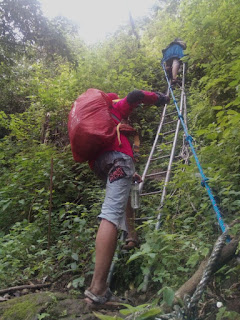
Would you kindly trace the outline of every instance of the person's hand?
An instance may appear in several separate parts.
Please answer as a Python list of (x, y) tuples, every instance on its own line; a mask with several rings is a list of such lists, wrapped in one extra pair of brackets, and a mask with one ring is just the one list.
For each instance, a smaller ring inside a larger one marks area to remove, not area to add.
[(164, 104), (169, 104), (170, 100), (170, 97), (169, 96), (159, 92), (154, 92), (158, 95), (158, 99), (155, 103), (155, 105), (158, 107), (166, 105)]
[(138, 183), (142, 182), (142, 180), (141, 176), (137, 173), (135, 172), (132, 178), (133, 180), (133, 182), (137, 182)]

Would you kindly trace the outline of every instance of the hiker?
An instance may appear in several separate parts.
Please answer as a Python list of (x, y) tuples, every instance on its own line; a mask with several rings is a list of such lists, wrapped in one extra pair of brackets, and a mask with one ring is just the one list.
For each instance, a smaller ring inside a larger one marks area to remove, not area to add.
[[(140, 182), (141, 178), (135, 171), (133, 156), (133, 151), (127, 136), (120, 131), (120, 136), (121, 144), (119, 144), (119, 140), (117, 136), (114, 142), (105, 148), (97, 155), (95, 160), (89, 162), (90, 166), (98, 176), (106, 179), (106, 194), (99, 217), (101, 221), (96, 238), (96, 256), (94, 273), (90, 287), (85, 292), (85, 302), (89, 305), (108, 305), (119, 299), (113, 297), (107, 283), (107, 278), (117, 244), (118, 228), (128, 232), (128, 239), (137, 241), (136, 235), (134, 230), (132, 212), (130, 207), (129, 196), (132, 180)], [(124, 98), (112, 105), (111, 112), (116, 125), (120, 122), (126, 121), (133, 110), (140, 104), (162, 106), (169, 102), (169, 97), (161, 93), (157, 93), (138, 90), (134, 90)], [(119, 98), (116, 94), (111, 93), (107, 96), (112, 100)]]
[(184, 55), (183, 50), (187, 49), (186, 48), (186, 43), (181, 40), (182, 39), (176, 38), (174, 41), (169, 44), (166, 48), (162, 50), (163, 56), (162, 63), (165, 63), (165, 68), (168, 75), (171, 80), (171, 84), (175, 85), (174, 84), (180, 83), (182, 82), (177, 79), (178, 72), (181, 64), (180, 60)]

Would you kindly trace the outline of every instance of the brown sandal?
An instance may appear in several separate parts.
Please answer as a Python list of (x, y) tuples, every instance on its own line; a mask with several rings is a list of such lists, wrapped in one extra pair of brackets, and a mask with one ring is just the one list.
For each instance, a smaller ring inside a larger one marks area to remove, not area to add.
[(127, 299), (114, 296), (109, 288), (108, 288), (106, 292), (103, 296), (96, 295), (91, 292), (91, 291), (87, 289), (84, 293), (85, 297), (91, 300), (91, 303), (90, 303), (85, 300), (89, 308), (93, 310), (108, 309), (115, 309), (124, 308), (123, 304), (129, 303)]

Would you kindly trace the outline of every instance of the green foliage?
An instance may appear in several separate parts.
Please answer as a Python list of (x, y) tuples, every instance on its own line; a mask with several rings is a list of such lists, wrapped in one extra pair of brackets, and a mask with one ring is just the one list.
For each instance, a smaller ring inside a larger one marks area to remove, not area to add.
[(68, 272), (82, 274), (82, 276), (75, 277), (69, 285), (75, 288), (83, 286), (85, 276), (89, 271), (89, 266), (93, 267), (91, 263), (87, 266), (81, 263), (81, 261), (91, 260), (91, 256), (94, 246), (94, 242), (89, 244), (89, 239), (93, 237), (96, 231), (94, 225), (86, 229), (86, 225), (91, 226), (91, 213), (83, 206), (66, 203), (64, 208), (52, 214), (51, 237), (51, 244), (50, 249), (48, 243), (48, 235), (47, 212), (45, 214), (39, 213), (34, 222), (30, 223), (26, 221), (16, 223), (11, 229), (8, 234), (0, 238), (1, 246), (0, 254), (1, 266), (0, 268), (1, 272), (0, 279), (3, 286), (10, 286), (21, 283), (34, 277), (41, 279), (45, 277), (51, 278), (58, 277), (61, 273)]
[[(123, 307), (124, 305), (126, 309), (124, 309), (120, 310), (120, 313), (124, 316), (128, 316), (130, 315), (134, 317), (134, 319), (138, 320), (142, 320), (153, 319), (153, 317), (160, 314), (161, 313), (161, 309), (158, 307), (152, 307), (151, 305), (145, 304), (134, 307), (130, 305), (126, 304), (123, 304)], [(113, 316), (115, 317), (100, 314), (94, 312), (94, 315), (98, 318), (102, 320), (113, 320), (115, 319), (120, 320), (124, 319), (124, 318)]]
[[(148, 90), (165, 91), (166, 85), (160, 66), (161, 52), (174, 38), (179, 37), (187, 42), (187, 55), (184, 59), (188, 65), (187, 82), (188, 124), (200, 160), (224, 219), (228, 223), (239, 217), (240, 123), (240, 82), (239, 1), (218, 0), (211, 2), (204, 0), (162, 1), (155, 7), (152, 17), (135, 22), (140, 35), (140, 42), (135, 38), (129, 26), (121, 27), (114, 35), (101, 44), (88, 48), (80, 40), (74, 39), (75, 27), (63, 18), (58, 18), (51, 22), (42, 16), (38, 1), (1, 1), (0, 7), (2, 20), (6, 23), (0, 29), (0, 69), (1, 75), (0, 124), (0, 281), (3, 287), (24, 283), (32, 279), (40, 280), (46, 277), (53, 280), (64, 274), (70, 274), (67, 287), (80, 290), (85, 286), (93, 271), (94, 239), (97, 227), (96, 218), (100, 211), (104, 193), (101, 182), (97, 181), (86, 164), (77, 164), (73, 162), (67, 134), (67, 117), (75, 98), (91, 86), (107, 92), (116, 92), (122, 97), (135, 88)], [(160, 230), (155, 230), (155, 218), (138, 226), (139, 235), (142, 240), (140, 249), (135, 250), (129, 258), (119, 258), (115, 278), (119, 292), (130, 287), (142, 289), (144, 276), (151, 271), (150, 285), (153, 292), (157, 292), (159, 299), (171, 306), (175, 290), (194, 272), (198, 265), (209, 253), (220, 231), (210, 202), (205, 189), (200, 186), (200, 178), (193, 157), (189, 158), (189, 166), (181, 163), (174, 164), (174, 173), (167, 189), (167, 195), (162, 212), (162, 225)], [(140, 107), (131, 115), (131, 121), (140, 133), (142, 159), (136, 166), (142, 173), (160, 118), (161, 110), (153, 106), (148, 108)], [(134, 308), (129, 306), (122, 312), (123, 316), (134, 314), (138, 320), (150, 318), (159, 313), (161, 309), (143, 305)], [(159, 199), (142, 200), (141, 217), (153, 217), (158, 215)], [(234, 313), (222, 308), (218, 311), (217, 318), (235, 317)], [(50, 165), (53, 157), (53, 180), (52, 203), (50, 203)], [(225, 269), (228, 275), (238, 273), (238, 268)], [(153, 181), (147, 187), (161, 186), (163, 182)], [(51, 213), (51, 232), (49, 233), (49, 213)], [(219, 272), (217, 284), (224, 280)], [(237, 235), (237, 226), (232, 231), (232, 235)], [(97, 315), (101, 319), (108, 319), (104, 315)], [(127, 274), (122, 280), (122, 269)], [(48, 316), (43, 313), (39, 317)]]
[(162, 288), (159, 292), (159, 294), (163, 293), (163, 300), (168, 306), (172, 306), (174, 299), (175, 292), (170, 288), (169, 287), (166, 287)]
[(121, 320), (124, 319), (116, 316), (112, 317), (113, 316), (104, 315), (94, 312), (94, 315), (98, 318), (102, 320)]
[(2, 318), (3, 320), (14, 319), (31, 319), (31, 317), (34, 317), (37, 308), (35, 303), (29, 299), (29, 300), (19, 302), (14, 305), (14, 308), (11, 308), (7, 310), (3, 313)]
[(228, 311), (227, 312), (226, 307), (221, 307), (223, 308), (220, 308), (216, 316), (216, 320), (226, 319), (233, 320), (238, 320), (239, 318), (239, 313), (232, 311)]
[(41, 320), (50, 316), (50, 314), (46, 313), (42, 313), (37, 315), (38, 318), (36, 319)]
[[(150, 269), (154, 270), (151, 275), (154, 283), (157, 288), (166, 287), (170, 286), (177, 289), (184, 279), (188, 277), (190, 270), (206, 256), (208, 252), (208, 246), (205, 242), (204, 233), (195, 231), (192, 235), (188, 234), (186, 235), (179, 231), (178, 234), (172, 234), (165, 231), (159, 231), (153, 230), (149, 231), (145, 230), (146, 241), (136, 253), (132, 254), (128, 261), (130, 264), (133, 260), (141, 258), (142, 264), (142, 270), (143, 274), (148, 274)], [(163, 293), (163, 299), (168, 301), (170, 303), (171, 298), (166, 298), (166, 296), (171, 295), (169, 289), (160, 289), (159, 293)], [(143, 283), (141, 283), (138, 289), (142, 288)], [(167, 230), (167, 225), (165, 225), (165, 229)]]

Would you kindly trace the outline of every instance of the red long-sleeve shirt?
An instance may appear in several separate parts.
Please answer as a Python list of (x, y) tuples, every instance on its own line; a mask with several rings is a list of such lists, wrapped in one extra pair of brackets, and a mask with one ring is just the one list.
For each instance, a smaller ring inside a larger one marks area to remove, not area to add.
[[(123, 99), (112, 105), (111, 113), (117, 117), (120, 121), (124, 119), (128, 119), (129, 116), (133, 110), (137, 107), (139, 103), (142, 103), (146, 105), (152, 105), (156, 103), (158, 99), (159, 98), (157, 94), (153, 92), (143, 91), (144, 95), (143, 99), (137, 100), (133, 102), (129, 103), (126, 96), (124, 99)], [(119, 142), (116, 134), (116, 137), (112, 144), (101, 150), (96, 156), (95, 160), (90, 161), (89, 164), (92, 169), (94, 164), (94, 163), (97, 158), (102, 154), (108, 151), (114, 151), (121, 152), (132, 157), (133, 157), (133, 151), (130, 143), (128, 139), (125, 135), (120, 132), (121, 145), (119, 147)], [(116, 124), (116, 126), (119, 122), (113, 118)]]

